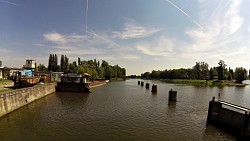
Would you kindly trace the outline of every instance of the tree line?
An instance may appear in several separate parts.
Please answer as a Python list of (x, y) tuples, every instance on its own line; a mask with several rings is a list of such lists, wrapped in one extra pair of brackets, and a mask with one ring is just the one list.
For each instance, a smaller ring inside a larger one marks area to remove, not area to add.
[(151, 72), (146, 72), (141, 74), (141, 78), (152, 79), (185, 79), (204, 80), (215, 80), (213, 79), (220, 80), (236, 80), (237, 83), (240, 83), (247, 78), (247, 71), (246, 69), (242, 67), (238, 67), (234, 70), (229, 67), (230, 68), (225, 67), (227, 66), (223, 60), (219, 60), (218, 66), (209, 68), (209, 65), (205, 62), (196, 62), (196, 63), (192, 68), (184, 69), (186, 68), (163, 70), (154, 70)]
[(71, 63), (69, 63), (69, 58), (65, 55), (61, 55), (60, 62), (60, 64), (58, 64), (58, 59), (57, 54), (50, 54), (48, 61), (48, 67), (45, 66), (41, 64), (37, 66), (37, 70), (40, 71), (49, 71), (58, 72), (58, 71), (66, 73), (76, 73), (81, 74), (86, 73), (90, 74), (93, 79), (104, 78), (110, 80), (108, 79), (117, 78), (125, 78), (126, 76), (126, 70), (125, 68), (121, 68), (118, 64), (113, 66), (111, 65), (106, 61), (102, 60), (102, 62), (95, 60), (97, 59), (91, 60), (87, 60), (89, 61), (83, 60), (82, 62), (81, 58), (78, 57), (78, 60)]

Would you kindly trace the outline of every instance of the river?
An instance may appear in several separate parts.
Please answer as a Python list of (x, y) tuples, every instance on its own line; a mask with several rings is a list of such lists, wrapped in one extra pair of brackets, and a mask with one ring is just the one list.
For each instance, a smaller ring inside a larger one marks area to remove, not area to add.
[[(250, 86), (242, 87), (199, 87), (186, 85), (170, 84), (158, 81), (144, 80), (144, 84), (149, 81), (150, 85), (156, 84), (158, 88), (157, 94), (152, 94), (150, 90), (146, 90), (144, 86), (137, 85), (138, 80), (134, 79), (129, 80), (113, 82), (92, 89), (92, 93), (88, 94), (72, 93), (55, 93), (45, 97), (8, 114), (0, 118), (0, 141), (7, 141), (78, 141), (82, 140), (95, 141), (101, 140), (114, 141), (190, 141), (198, 140), (196, 141), (220, 141), (227, 140), (236, 141), (235, 137), (211, 125), (206, 125), (207, 112), (208, 108), (208, 103), (214, 95), (216, 98), (220, 92), (222, 100), (250, 108)], [(168, 103), (168, 92), (171, 88), (177, 91), (177, 102), (173, 103)]]

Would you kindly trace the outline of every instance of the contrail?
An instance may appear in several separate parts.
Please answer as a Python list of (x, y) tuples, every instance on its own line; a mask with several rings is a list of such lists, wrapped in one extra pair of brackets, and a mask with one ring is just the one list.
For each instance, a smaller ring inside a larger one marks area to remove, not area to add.
[(87, 38), (87, 34), (88, 32), (87, 33), (88, 25), (88, 0), (87, 0), (86, 9), (86, 36)]
[(24, 7), (22, 5), (11, 2), (3, 0), (0, 0), (0, 2), (6, 3), (12, 5), (20, 7)]
[(91, 34), (100, 38), (118, 47), (119, 47), (121, 46), (116, 43), (98, 34), (93, 31), (92, 29), (88, 28), (86, 29), (88, 30), (84, 30), (88, 33)]
[(189, 15), (179, 7), (170, 1), (168, 0), (166, 0), (167, 2), (173, 6), (178, 10), (182, 12), (182, 13), (193, 21), (196, 25), (202, 29), (204, 28), (195, 20)]

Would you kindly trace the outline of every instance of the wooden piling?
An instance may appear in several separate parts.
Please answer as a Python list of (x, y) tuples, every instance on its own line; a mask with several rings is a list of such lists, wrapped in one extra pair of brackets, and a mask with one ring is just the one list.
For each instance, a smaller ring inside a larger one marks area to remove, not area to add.
[(144, 82), (141, 82), (141, 86), (144, 86)]
[(218, 121), (219, 120), (220, 110), (222, 106), (222, 105), (219, 101), (215, 101), (215, 97), (213, 97), (212, 101), (209, 102), (208, 114), (207, 119), (207, 123), (211, 123), (215, 121)]
[(150, 85), (149, 83), (146, 83), (146, 89), (149, 89)]
[(156, 93), (157, 91), (157, 85), (154, 85), (153, 83), (151, 92)]
[(169, 101), (176, 101), (177, 99), (177, 91), (173, 91), (172, 88), (169, 92)]
[(140, 81), (138, 81), (138, 85), (140, 85)]

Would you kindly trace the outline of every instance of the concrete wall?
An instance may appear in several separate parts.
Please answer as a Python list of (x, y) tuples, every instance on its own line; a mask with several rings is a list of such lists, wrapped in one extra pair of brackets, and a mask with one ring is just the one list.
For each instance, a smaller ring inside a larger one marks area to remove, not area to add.
[(10, 91), (0, 93), (0, 117), (8, 113), (21, 107), (25, 105), (41, 98), (45, 96), (54, 92), (55, 92), (55, 83), (48, 83), (50, 84), (46, 84), (38, 86), (26, 88)]

